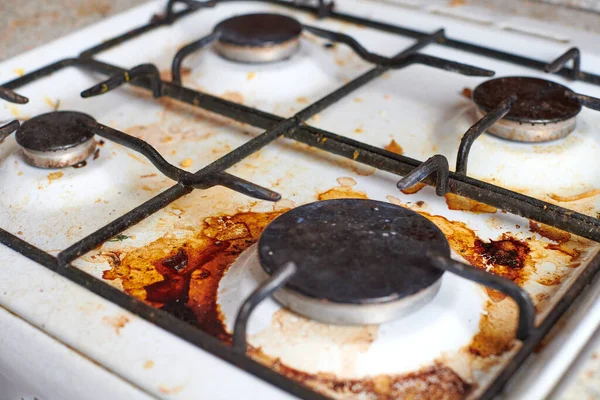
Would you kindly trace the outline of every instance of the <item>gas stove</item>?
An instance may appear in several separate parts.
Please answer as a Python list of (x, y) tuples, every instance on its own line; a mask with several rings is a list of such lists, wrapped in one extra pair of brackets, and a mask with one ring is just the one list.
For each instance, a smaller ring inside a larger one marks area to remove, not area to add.
[[(600, 81), (600, 60), (592, 51), (595, 35), (566, 30), (560, 38), (460, 20), (441, 7), (420, 7), (404, 2), (173, 1), (153, 2), (0, 65), (0, 109), (1, 249), (0, 318), (6, 321), (8, 350), (0, 360), (0, 374), (42, 399), (113, 398), (271, 398), (341, 399), (547, 397), (600, 323), (599, 285), (593, 282), (599, 267), (600, 213), (597, 166)], [(40, 352), (50, 361), (31, 367)]]

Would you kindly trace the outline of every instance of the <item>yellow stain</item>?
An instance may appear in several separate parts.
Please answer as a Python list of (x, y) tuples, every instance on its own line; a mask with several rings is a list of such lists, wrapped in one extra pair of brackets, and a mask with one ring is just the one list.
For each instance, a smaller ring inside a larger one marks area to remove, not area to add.
[(256, 77), (256, 73), (254, 72), (249, 72), (247, 75), (247, 80), (251, 80), (255, 78)]
[(18, 108), (14, 105), (10, 105), (9, 108), (12, 115), (16, 117), (19, 117), (19, 112)]
[(12, 70), (12, 71), (20, 77), (22, 77), (23, 76), (25, 72), (24, 68), (16, 68)]

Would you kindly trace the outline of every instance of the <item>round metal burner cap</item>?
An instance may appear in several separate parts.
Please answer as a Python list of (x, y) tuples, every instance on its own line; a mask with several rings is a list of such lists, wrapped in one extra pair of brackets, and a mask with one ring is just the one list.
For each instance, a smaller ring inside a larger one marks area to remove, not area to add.
[(288, 58), (299, 49), (299, 39), (303, 26), (296, 20), (285, 15), (265, 13), (258, 14), (250, 14), (233, 17), (221, 22), (215, 27), (215, 31), (219, 33), (219, 38), (215, 45), (215, 49), (224, 57), (234, 61), (253, 63), (262, 63), (278, 61)]
[(516, 94), (517, 100), (505, 117), (490, 128), (488, 132), (506, 139), (525, 142), (540, 142), (559, 139), (571, 133), (575, 127), (575, 118), (581, 110), (581, 104), (566, 96), (566, 92), (573, 92), (569, 88), (554, 82), (536, 78), (526, 77), (505, 77), (489, 80), (479, 85), (473, 92), (473, 100), (478, 108), (478, 116), (480, 117), (487, 113), (511, 95)]
[(44, 168), (59, 168), (74, 165), (84, 160), (93, 153), (96, 144), (93, 139), (94, 133), (77, 123), (77, 119), (85, 119), (94, 120), (90, 116), (79, 112), (67, 111), (59, 111), (40, 115), (23, 123), (16, 131), (16, 141), (23, 149), (25, 160), (32, 165)]
[(287, 285), (275, 294), (276, 299), (294, 311), (314, 319), (329, 323), (348, 324), (383, 323), (411, 312), (428, 302), (437, 292), (443, 272), (432, 265), (425, 256), (426, 250), (432, 249), (449, 256), (450, 250), (446, 239), (441, 231), (431, 222), (414, 211), (387, 203), (371, 200), (344, 199), (316, 202), (293, 209), (274, 220), (264, 231), (259, 242), (259, 258), (265, 273), (271, 274), (287, 262), (293, 261), (298, 269)]

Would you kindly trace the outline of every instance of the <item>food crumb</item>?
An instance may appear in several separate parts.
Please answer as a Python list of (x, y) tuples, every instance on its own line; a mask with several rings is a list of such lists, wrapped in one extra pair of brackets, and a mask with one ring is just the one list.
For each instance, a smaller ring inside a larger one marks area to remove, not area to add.
[(363, 101), (362, 98), (356, 97), (353, 101), (357, 103), (361, 103)]
[(449, 5), (451, 6), (449, 7), (457, 7), (464, 6), (466, 2), (465, 0), (451, 0)]
[(154, 362), (152, 360), (148, 360), (144, 363), (143, 368), (146, 369), (150, 369), (154, 367)]
[(20, 77), (22, 77), (23, 76), (25, 72), (24, 68), (15, 68), (14, 67), (13, 72), (16, 74)]
[(467, 98), (470, 99), (472, 98), (472, 89), (465, 87), (462, 91), (462, 95)]
[(296, 100), (296, 102), (300, 103), (305, 104), (309, 102), (308, 98), (304, 97), (297, 97)]
[(391, 95), (385, 95), (384, 98), (386, 100), (390, 100), (391, 99)]
[(364, 131), (362, 127), (358, 127), (360, 128), (356, 128), (354, 131), (354, 133), (364, 133)]
[(255, 78), (256, 77), (256, 73), (254, 72), (249, 72), (247, 75), (247, 80), (251, 80)]
[(181, 166), (181, 167), (185, 168), (190, 167), (193, 163), (192, 159), (190, 158), (186, 158), (182, 160), (180, 164)]

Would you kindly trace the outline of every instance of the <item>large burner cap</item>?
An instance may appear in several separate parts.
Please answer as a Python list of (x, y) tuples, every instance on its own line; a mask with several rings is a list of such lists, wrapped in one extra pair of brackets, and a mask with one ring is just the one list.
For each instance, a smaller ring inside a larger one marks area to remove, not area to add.
[(381, 323), (411, 312), (431, 299), (437, 292), (443, 272), (434, 267), (423, 254), (430, 248), (449, 256), (450, 251), (445, 236), (433, 223), (411, 210), (383, 202), (368, 200), (344, 199), (318, 202), (296, 208), (275, 219), (264, 231), (259, 242), (259, 256), (261, 264), (267, 274), (271, 274), (287, 262), (293, 261), (298, 269), (285, 288), (277, 292), (275, 298), (296, 312), (324, 322), (354, 324)]
[(576, 101), (566, 96), (566, 92), (572, 92), (569, 88), (554, 82), (536, 78), (526, 77), (504, 77), (489, 80), (479, 85), (473, 92), (473, 99), (479, 110), (479, 117), (490, 111), (501, 102), (513, 94), (517, 94), (517, 100), (505, 117), (488, 130), (491, 134), (512, 140), (527, 142), (539, 142), (558, 139), (567, 135), (575, 129), (575, 117), (581, 110), (581, 105)]
[(92, 132), (77, 123), (77, 119), (88, 119), (93, 121), (93, 118), (83, 113), (70, 111), (58, 111), (37, 116), (23, 123), (16, 131), (16, 141), (23, 149), (25, 160), (32, 165), (45, 168), (57, 168), (74, 165), (84, 160), (93, 153), (95, 146)]
[(254, 63), (260, 63), (278, 61), (289, 57), (299, 49), (299, 39), (303, 26), (296, 20), (290, 17), (278, 14), (260, 13), (243, 15), (230, 18), (218, 24), (215, 29), (220, 35), (215, 47), (218, 52), (226, 58), (236, 61)]

